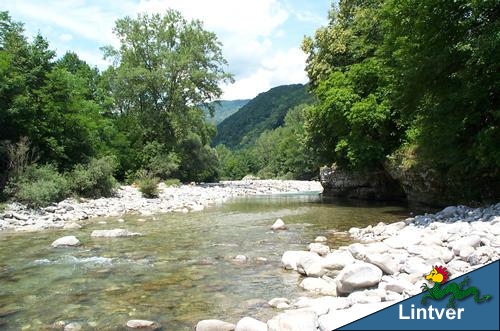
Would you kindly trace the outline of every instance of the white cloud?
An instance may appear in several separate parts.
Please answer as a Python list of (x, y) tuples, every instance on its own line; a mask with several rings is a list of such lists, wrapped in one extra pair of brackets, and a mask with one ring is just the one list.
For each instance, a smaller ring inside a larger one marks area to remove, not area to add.
[(285, 51), (280, 51), (276, 53), (271, 57), (262, 60), (258, 69), (248, 75), (236, 80), (234, 84), (225, 86), (223, 98), (228, 100), (235, 99), (242, 99), (251, 98), (262, 92), (266, 91), (273, 87), (280, 85), (296, 83), (303, 83), (307, 82), (307, 77), (304, 69), (306, 56), (299, 48), (292, 48)]
[(255, 37), (260, 36), (269, 36), (271, 32), (287, 20), (289, 14), (277, 0), (261, 0), (245, 1), (223, 0), (202, 1), (196, 0), (172, 0), (168, 1), (158, 0), (141, 0), (138, 6), (138, 12), (163, 12), (170, 8), (179, 10), (187, 17), (191, 19), (199, 19), (203, 21), (207, 28), (223, 34), (228, 33), (243, 36)]
[[(111, 44), (116, 47), (120, 44), (112, 32), (116, 19), (128, 16), (135, 17), (139, 12), (162, 13), (170, 8), (179, 10), (186, 19), (199, 19), (204, 22), (205, 29), (215, 32), (223, 45), (223, 54), (229, 63), (228, 71), (235, 75), (235, 84), (224, 87), (224, 98), (250, 98), (279, 84), (302, 83), (308, 81), (304, 71), (305, 57), (292, 37), (301, 31), (301, 24), (318, 20), (318, 16), (311, 6), (300, 3), (301, 9), (284, 0), (255, 0), (251, 1), (217, 0), (206, 1), (202, 0), (69, 0), (65, 1), (53, 0), (40, 1), (36, 0), (19, 0), (0, 5), (1, 10), (9, 10), (14, 19), (25, 22), (30, 36), (39, 31), (48, 39), (52, 47), (57, 49), (59, 56), (68, 50), (75, 51), (83, 60), (104, 70), (108, 64), (103, 58), (99, 47)], [(291, 26), (298, 30), (290, 31)]]
[(73, 40), (73, 35), (68, 33), (64, 33), (60, 35), (59, 38), (61, 41), (66, 42)]

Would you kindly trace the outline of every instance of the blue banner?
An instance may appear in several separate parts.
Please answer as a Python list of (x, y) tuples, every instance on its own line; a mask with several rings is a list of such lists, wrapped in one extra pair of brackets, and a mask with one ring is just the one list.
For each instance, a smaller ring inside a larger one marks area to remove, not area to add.
[[(500, 280), (499, 274), (500, 261), (496, 261), (452, 280), (441, 281), (442, 277), (436, 269), (428, 277), (441, 282), (440, 286), (433, 289), (432, 282), (428, 290), (370, 315), (339, 328), (339, 330), (500, 330), (499, 318)], [(452, 294), (456, 299), (449, 301)], [(425, 297), (426, 303), (420, 302)], [(449, 309), (447, 305), (455, 306)], [(422, 283), (426, 282), (422, 277)]]

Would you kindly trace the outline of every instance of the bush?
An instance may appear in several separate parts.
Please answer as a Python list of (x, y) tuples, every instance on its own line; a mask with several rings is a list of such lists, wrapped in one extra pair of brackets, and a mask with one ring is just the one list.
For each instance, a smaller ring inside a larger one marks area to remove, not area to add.
[(8, 184), (7, 191), (15, 200), (25, 204), (29, 207), (43, 207), (48, 205), (53, 202), (57, 202), (65, 199), (68, 195), (68, 181), (63, 175), (58, 172), (55, 166), (51, 165), (32, 165), (26, 167), (22, 173), (17, 176)]
[(178, 187), (182, 185), (182, 184), (180, 180), (176, 178), (169, 178), (171, 179), (166, 179), (164, 182), (165, 186), (169, 187), (173, 186), (174, 187)]
[(157, 177), (145, 177), (143, 178), (138, 180), (138, 184), (140, 192), (142, 193), (144, 197), (149, 198), (157, 198), (159, 195), (159, 188), (158, 190), (159, 178)]
[(82, 165), (80, 164), (75, 167), (70, 176), (71, 182), (71, 187), (72, 191), (80, 196), (90, 198), (108, 197), (112, 196), (117, 185), (117, 182), (113, 175), (117, 165), (115, 159), (109, 156), (106, 156), (98, 159), (94, 158), (86, 165)]

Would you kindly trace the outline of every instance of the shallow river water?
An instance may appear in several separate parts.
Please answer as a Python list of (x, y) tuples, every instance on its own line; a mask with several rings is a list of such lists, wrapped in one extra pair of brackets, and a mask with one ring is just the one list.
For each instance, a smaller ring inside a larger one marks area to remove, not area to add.
[[(280, 268), (281, 255), (287, 250), (305, 250), (318, 234), (326, 236), (330, 247), (334, 248), (351, 242), (347, 236), (336, 233), (354, 226), (362, 227), (382, 221), (389, 223), (406, 217), (408, 212), (404, 207), (387, 205), (355, 205), (322, 200), (317, 194), (294, 194), (240, 198), (196, 212), (186, 214), (172, 213), (143, 218), (133, 215), (123, 215), (124, 222), (119, 222), (117, 218), (89, 219), (80, 230), (51, 230), (34, 233), (0, 233), (0, 330), (51, 330), (51, 325), (59, 321), (78, 322), (86, 330), (126, 330), (125, 323), (131, 319), (144, 319), (157, 321), (167, 330), (192, 330), (198, 320), (214, 318), (234, 323), (244, 316), (250, 316), (265, 321), (277, 313), (265, 303), (275, 297), (287, 297), (292, 299), (305, 294), (298, 286), (299, 276), (294, 272), (288, 272)], [(121, 228), (144, 234), (138, 238), (90, 238), (91, 230)], [(58, 249), (51, 248), (52, 241), (64, 235), (75, 235), (82, 243), (82, 247)], [(288, 231), (270, 232), (270, 225), (278, 218), (282, 218), (288, 227)], [(241, 254), (248, 257), (246, 262), (235, 261), (234, 257)]]

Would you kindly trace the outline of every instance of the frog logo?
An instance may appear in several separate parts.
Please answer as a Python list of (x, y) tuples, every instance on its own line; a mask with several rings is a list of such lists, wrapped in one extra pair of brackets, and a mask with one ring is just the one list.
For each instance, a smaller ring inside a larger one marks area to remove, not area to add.
[(428, 299), (439, 300), (452, 293), (446, 306), (448, 308), (455, 308), (455, 300), (462, 300), (469, 296), (473, 295), (475, 303), (480, 303), (491, 298), (490, 293), (480, 297), (478, 288), (473, 286), (463, 289), (470, 279), (467, 275), (464, 280), (458, 284), (456, 283), (449, 283), (444, 289), (439, 287), (449, 279), (450, 274), (445, 267), (439, 266), (435, 266), (429, 274), (425, 276), (425, 279), (434, 282), (434, 286), (430, 288), (424, 283), (421, 287), (423, 292), (427, 291), (429, 293), (422, 297), (421, 304), (425, 305)]

